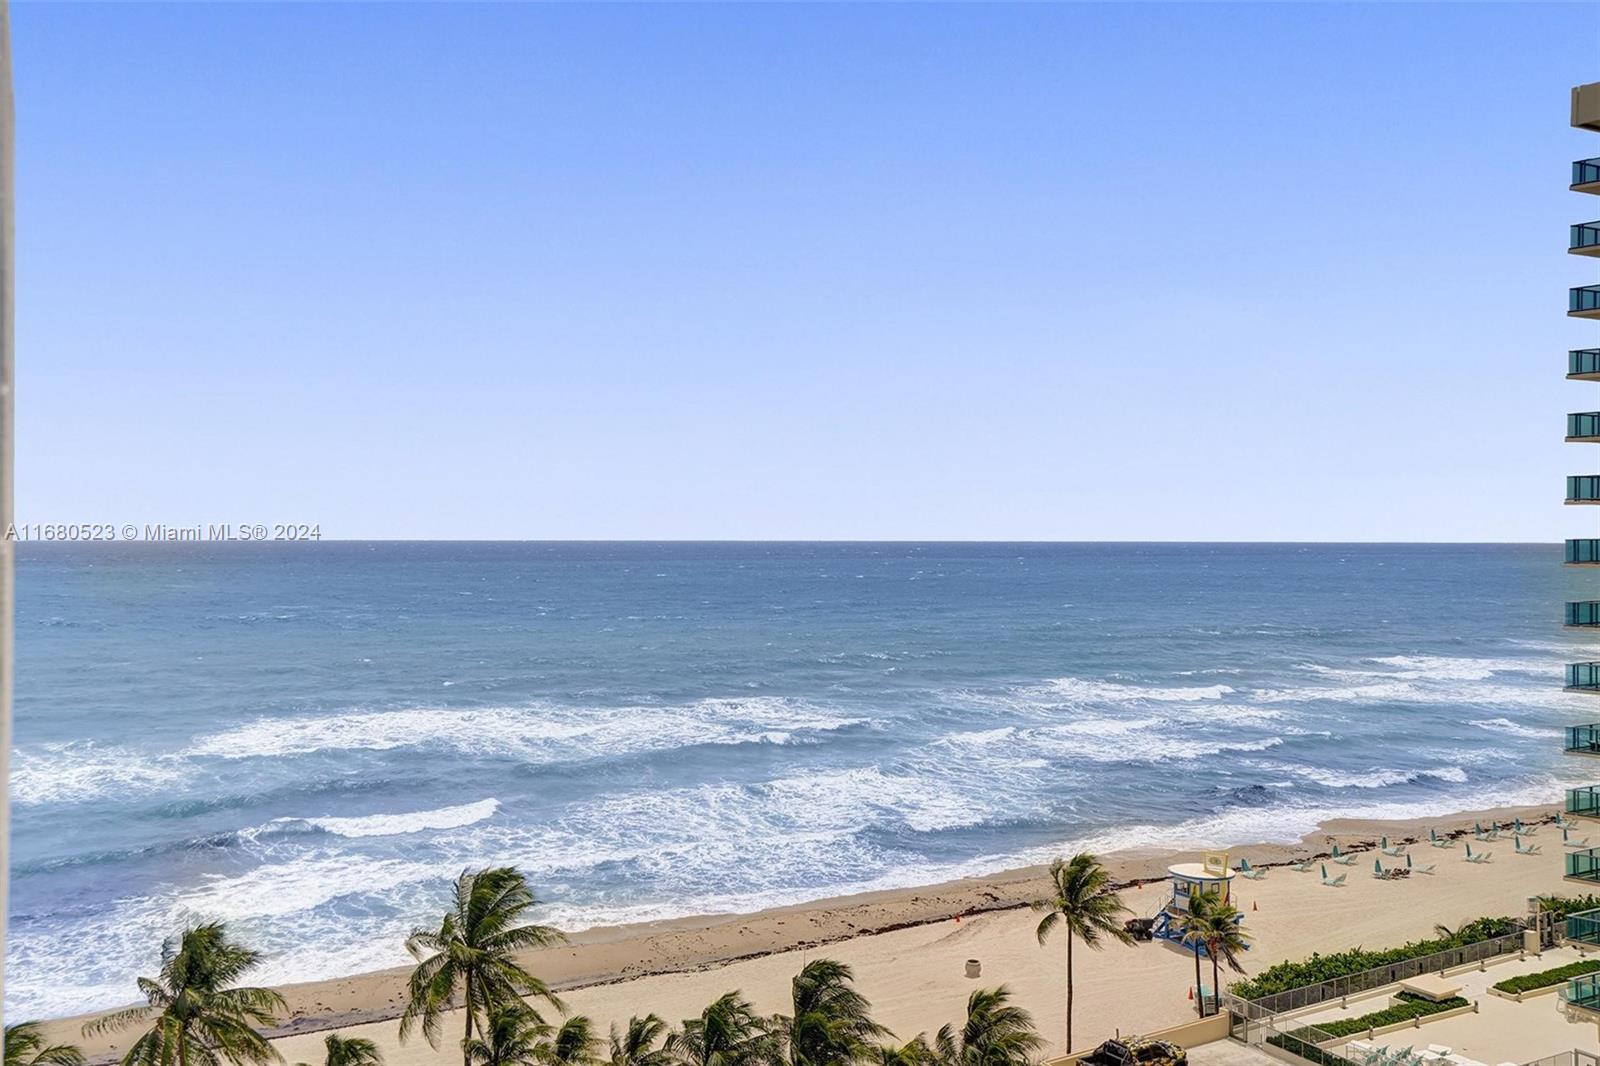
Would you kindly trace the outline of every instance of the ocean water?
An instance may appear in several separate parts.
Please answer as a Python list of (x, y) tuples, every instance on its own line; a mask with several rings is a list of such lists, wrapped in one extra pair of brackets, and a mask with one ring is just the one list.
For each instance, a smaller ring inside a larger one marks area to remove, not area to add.
[(9, 1017), (56, 1015), (131, 1001), (134, 975), (153, 972), (160, 938), (192, 917), (225, 919), (268, 955), (267, 980), (306, 980), (406, 962), (403, 935), (441, 910), (448, 879), (464, 866), (512, 862), (530, 875), (550, 921), (568, 927), (767, 906), (859, 890), (928, 883), (1039, 860), (1069, 848), (1295, 839), (1328, 815), (1407, 816), (1553, 798), (1584, 769), (1559, 755), (1558, 727), (1594, 718), (1600, 702), (1559, 692), (1562, 661), (1600, 655), (1560, 629), (1560, 602), (1573, 586), (1556, 546), (329, 543), (282, 545), (23, 545), (19, 562), (12, 909), (5, 995)]

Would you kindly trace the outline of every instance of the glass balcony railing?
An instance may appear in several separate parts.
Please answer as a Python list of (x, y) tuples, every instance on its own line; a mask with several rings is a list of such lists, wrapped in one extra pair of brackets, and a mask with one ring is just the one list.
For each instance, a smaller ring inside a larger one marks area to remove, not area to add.
[(1600, 311), (1600, 286), (1583, 286), (1569, 289), (1569, 313), (1576, 313)]
[(1572, 176), (1571, 185), (1581, 185), (1600, 182), (1600, 158), (1576, 161), (1572, 162)]
[(1600, 849), (1585, 849), (1585, 850), (1569, 852), (1566, 856), (1565, 869), (1565, 876), (1600, 883)]
[(1566, 727), (1563, 751), (1570, 754), (1588, 754), (1600, 756), (1600, 724), (1586, 724)]
[(1592, 248), (1600, 245), (1600, 221), (1580, 224), (1574, 224), (1569, 227), (1569, 250), (1576, 250)]
[(1571, 475), (1566, 478), (1566, 501), (1571, 502), (1600, 502), (1600, 475)]
[(1582, 350), (1569, 350), (1568, 376), (1600, 374), (1600, 349), (1586, 349)]
[(1571, 1006), (1589, 1010), (1600, 1009), (1600, 975), (1590, 974), (1571, 979), (1566, 986), (1559, 991), (1560, 998)]
[(1569, 915), (1566, 920), (1566, 938), (1570, 941), (1600, 945), (1600, 910), (1588, 910)]
[(1584, 412), (1580, 413), (1569, 413), (1567, 417), (1567, 437), (1572, 438), (1593, 437), (1600, 436), (1600, 412)]
[(1565, 626), (1600, 626), (1600, 601), (1568, 601), (1565, 605)]
[[(1591, 786), (1566, 789), (1566, 814), (1590, 817), (1600, 817), (1600, 786)], [(1588, 849), (1593, 851), (1598, 849)]]
[(1600, 692), (1600, 662), (1591, 662), (1568, 663), (1565, 668), (1566, 688), (1570, 690), (1593, 691)]
[(1565, 540), (1564, 562), (1568, 564), (1600, 564), (1600, 538), (1579, 538)]

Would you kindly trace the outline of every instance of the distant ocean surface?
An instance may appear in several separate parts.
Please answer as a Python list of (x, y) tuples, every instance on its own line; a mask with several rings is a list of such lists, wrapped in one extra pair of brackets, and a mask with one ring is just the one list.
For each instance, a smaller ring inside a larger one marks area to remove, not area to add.
[(135, 1000), (134, 976), (154, 972), (159, 939), (191, 917), (223, 918), (268, 955), (267, 981), (308, 980), (404, 963), (403, 936), (441, 911), (447, 880), (464, 866), (512, 862), (530, 875), (551, 921), (567, 928), (773, 905), (862, 890), (923, 884), (1035, 862), (1069, 848), (1296, 839), (1329, 815), (1406, 816), (1551, 799), (1583, 770), (1559, 755), (1558, 726), (1595, 718), (1600, 702), (1559, 692), (1563, 660), (1600, 655), (1560, 629), (1560, 603), (1573, 583), (1555, 546), (328, 543), (277, 545), (21, 545), (18, 580), (13, 894), (5, 996), (9, 1018), (66, 1014)]

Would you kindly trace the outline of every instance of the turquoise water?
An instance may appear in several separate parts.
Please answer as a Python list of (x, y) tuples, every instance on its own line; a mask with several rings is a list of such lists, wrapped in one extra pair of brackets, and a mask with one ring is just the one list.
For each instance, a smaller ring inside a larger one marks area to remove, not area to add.
[(6, 994), (12, 1017), (59, 1014), (130, 1001), (134, 974), (153, 972), (159, 938), (192, 916), (226, 918), (269, 955), (268, 980), (310, 979), (405, 962), (403, 935), (439, 908), (446, 879), (468, 864), (512, 862), (530, 874), (553, 922), (569, 927), (771, 905), (849, 891), (932, 882), (1036, 860), (1067, 847), (1294, 839), (1331, 814), (1415, 816), (1504, 802), (1547, 800), (1581, 768), (1559, 755), (1558, 726), (1597, 718), (1600, 701), (1559, 692), (1564, 660), (1597, 655), (1560, 629), (1561, 601), (1573, 582), (1556, 546), (524, 544), (23, 545), (19, 565), (12, 911)]

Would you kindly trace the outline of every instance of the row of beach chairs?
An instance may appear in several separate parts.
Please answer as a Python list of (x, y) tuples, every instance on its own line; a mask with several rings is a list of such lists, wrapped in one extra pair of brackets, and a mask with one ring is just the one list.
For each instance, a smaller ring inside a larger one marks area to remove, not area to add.
[[(1437, 863), (1416, 863), (1405, 844), (1392, 844), (1385, 835), (1380, 842), (1380, 852), (1392, 858), (1404, 858), (1405, 865), (1384, 866), (1381, 859), (1374, 858), (1372, 877), (1382, 880), (1399, 880), (1415, 874), (1430, 875), (1435, 874)], [(1489, 863), (1494, 854), (1481, 848), (1483, 842), (1500, 839), (1502, 826), (1492, 824), (1488, 829), (1475, 823), (1473, 837), (1481, 846), (1474, 851), (1472, 839), (1465, 843), (1464, 860), (1476, 864)], [(1518, 819), (1506, 828), (1511, 834), (1516, 854), (1539, 855), (1542, 847), (1525, 840), (1537, 832), (1538, 826), (1525, 825)], [(1323, 884), (1332, 887), (1344, 886), (1348, 875), (1345, 871), (1331, 876), (1326, 863), (1306, 861), (1290, 865), (1290, 869), (1300, 873), (1320, 872)], [(1571, 835), (1575, 823), (1558, 814), (1554, 822), (1561, 830), (1563, 847), (1576, 849), (1590, 847), (1588, 837), (1576, 838)], [(1269, 872), (1263, 868), (1252, 867), (1247, 859), (1241, 859), (1239, 875), (1252, 880), (1263, 880)], [(1328, 861), (1338, 865), (1353, 866), (1357, 855), (1342, 851), (1335, 843)], [(1431, 828), (1427, 843), (1437, 849), (1453, 849), (1458, 841), (1454, 838), (1440, 836)]]

